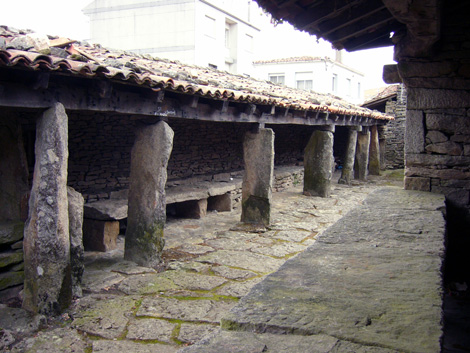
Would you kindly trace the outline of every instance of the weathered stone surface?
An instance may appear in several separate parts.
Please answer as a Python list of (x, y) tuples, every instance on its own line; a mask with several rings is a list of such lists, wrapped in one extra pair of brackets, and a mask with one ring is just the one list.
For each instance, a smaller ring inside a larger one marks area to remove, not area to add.
[(17, 345), (13, 348), (12, 352), (16, 352), (33, 353), (45, 353), (80, 352), (86, 352), (92, 345), (91, 341), (81, 335), (75, 330), (58, 328), (53, 330), (44, 332), (39, 332), (34, 341), (30, 340), (27, 340)]
[(71, 187), (67, 187), (68, 206), (69, 216), (70, 251), (71, 256), (72, 280), (72, 295), (75, 297), (81, 297), (82, 295), (81, 283), (84, 270), (84, 257), (83, 234), (83, 212), (84, 200), (82, 195)]
[(444, 142), (448, 141), (448, 137), (443, 133), (439, 131), (431, 130), (433, 131), (428, 131), (426, 134), (426, 142), (429, 143), (437, 143)]
[(7, 222), (5, 223), (0, 223), (0, 245), (7, 245), (12, 244), (19, 241), (23, 239), (24, 227), (24, 222)]
[(35, 315), (22, 309), (16, 308), (12, 308), (5, 306), (7, 305), (0, 304), (0, 328), (8, 330), (14, 334), (12, 335), (21, 335), (30, 334), (38, 330), (45, 321), (44, 316), (40, 315)]
[(199, 257), (196, 261), (206, 262), (250, 270), (257, 273), (269, 273), (274, 271), (281, 265), (282, 261), (268, 256), (239, 251), (221, 250)]
[(96, 341), (93, 341), (93, 353), (114, 353), (118, 352), (147, 353), (175, 353), (178, 347), (169, 345), (161, 344), (150, 344), (128, 341), (115, 341), (100, 340)]
[(189, 290), (211, 290), (227, 282), (228, 281), (224, 278), (216, 276), (210, 276), (199, 274), (191, 273), (183, 271), (168, 271), (164, 276), (180, 287), (185, 288)]
[(303, 251), (306, 247), (305, 245), (292, 243), (288, 242), (278, 243), (273, 245), (269, 247), (260, 247), (252, 249), (252, 252), (281, 258)]
[(304, 152), (304, 186), (303, 191), (305, 195), (326, 197), (330, 196), (331, 180), (334, 167), (333, 148), (333, 132), (316, 130), (312, 134)]
[(272, 129), (259, 129), (257, 133), (247, 132), (243, 144), (245, 168), (242, 189), (242, 210), (241, 221), (245, 223), (251, 223), (265, 225), (269, 225), (271, 216), (271, 204), (274, 162), (274, 133)]
[(171, 298), (151, 297), (145, 297), (136, 315), (138, 317), (151, 317), (173, 319), (188, 321), (206, 322), (218, 324), (223, 315), (235, 305), (235, 302), (225, 301), (217, 301), (204, 299), (192, 300), (179, 300)]
[(255, 273), (251, 271), (243, 270), (232, 268), (225, 266), (214, 266), (213, 268), (212, 266), (212, 271), (220, 276), (224, 277), (228, 279), (247, 279), (256, 276), (256, 274)]
[(373, 125), (370, 129), (371, 134), (370, 138), (369, 157), (369, 174), (374, 175), (380, 175), (381, 166), (380, 165), (380, 154), (379, 137), (378, 132), (377, 125)]
[(355, 179), (358, 179), (363, 181), (367, 180), (369, 159), (370, 134), (370, 132), (368, 129), (361, 132), (362, 133), (358, 133), (357, 140), (356, 152), (354, 170), (354, 175)]
[(470, 93), (466, 90), (438, 89), (416, 88), (410, 88), (408, 91), (408, 109), (431, 109), (454, 108), (466, 108), (470, 99)]
[(172, 331), (176, 328), (176, 324), (164, 320), (154, 319), (140, 319), (134, 321), (129, 324), (128, 328), (128, 332), (126, 338), (134, 340), (157, 340), (163, 342), (171, 342)]
[(7, 47), (26, 51), (34, 47), (36, 51), (42, 54), (48, 55), (50, 54), (49, 41), (47, 36), (37, 33), (29, 33), (29, 34), (16, 37), (9, 43)]
[[(0, 221), (16, 221), (25, 219), (26, 208), (26, 196), (29, 190), (28, 181), (28, 169), (20, 125), (13, 122), (3, 122), (0, 125), (0, 151), (2, 151), (0, 158), (0, 172), (2, 176), (0, 179), (0, 200), (3, 200), (0, 204)], [(2, 238), (3, 229), (0, 226), (0, 243), (3, 243)]]
[(136, 305), (136, 299), (131, 297), (95, 296), (88, 296), (83, 298), (73, 307), (74, 311), (74, 320), (72, 324), (73, 328), (80, 330), (89, 334), (109, 339), (114, 339), (123, 335), (127, 326), (129, 319), (126, 314)]
[(308, 237), (314, 236), (316, 234), (309, 231), (303, 230), (295, 230), (291, 231), (282, 230), (275, 232), (275, 234), (271, 236), (277, 239), (288, 241), (302, 242), (304, 240)]
[(357, 140), (357, 133), (358, 133), (356, 129), (350, 128), (348, 131), (348, 139), (346, 153), (341, 176), (337, 183), (350, 185), (354, 175), (353, 174), (355, 159)]
[(431, 180), (430, 178), (420, 177), (410, 177), (406, 176), (404, 180), (404, 189), (407, 190), (428, 191), (428, 193), (431, 189)]
[(5, 253), (0, 253), (0, 268), (2, 268), (10, 266), (10, 265), (19, 263), (23, 261), (23, 253), (21, 252), (3, 252)]
[(35, 166), (29, 208), (29, 215), (25, 228), (24, 246), (25, 260), (25, 275), (23, 307), (28, 310), (45, 314), (57, 314), (70, 304), (72, 296), (70, 253), (70, 245), (67, 188), (68, 132), (68, 118), (61, 103), (56, 103), (39, 118), (37, 122), (35, 153)]
[[(426, 114), (426, 126), (428, 130), (438, 130), (436, 131), (429, 131), (429, 133), (436, 133), (441, 132), (449, 134), (453, 134), (457, 133), (464, 134), (470, 134), (470, 119), (464, 115), (466, 114), (460, 115), (452, 114), (452, 111), (445, 114), (431, 113)], [(441, 141), (434, 141), (437, 142), (443, 142)]]
[(240, 298), (248, 294), (253, 287), (255, 285), (260, 282), (264, 278), (258, 277), (256, 278), (241, 282), (231, 282), (225, 285), (217, 290), (217, 294), (227, 296)]
[(425, 148), (426, 151), (436, 153), (450, 155), (459, 156), (461, 155), (463, 151), (461, 145), (455, 142), (449, 141), (445, 141), (447, 142), (429, 144)]
[(111, 250), (116, 249), (117, 243), (116, 244), (120, 229), (119, 226), (119, 221), (106, 221), (96, 220), (85, 218), (83, 224), (83, 242), (84, 248), (88, 251), (97, 251), (106, 252)]
[(97, 220), (119, 220), (127, 218), (128, 212), (128, 203), (127, 199), (112, 199), (108, 200), (102, 200), (91, 203), (84, 204), (84, 217), (87, 218)]
[(441, 270), (444, 245), (445, 222), (442, 213), (435, 208), (443, 207), (443, 196), (394, 188), (384, 188), (373, 193), (366, 201), (364, 206), (353, 210), (323, 233), (312, 246), (298, 256), (288, 261), (276, 272), (254, 287), (222, 321), (222, 328), (234, 330), (260, 330), (264, 332), (289, 333), (293, 331), (307, 335), (321, 332), (333, 337), (341, 337), (345, 340), (391, 350), (415, 352), (436, 352), (440, 350), (441, 322)]
[(98, 293), (108, 289), (113, 286), (117, 285), (123, 281), (125, 277), (117, 273), (112, 272), (98, 271), (90, 272), (86, 271), (84, 274), (82, 284), (82, 289), (87, 292), (94, 293)]
[(117, 288), (121, 291), (126, 294), (140, 294), (144, 295), (161, 293), (170, 290), (178, 289), (182, 288), (171, 280), (162, 275), (150, 274), (144, 274), (139, 276), (132, 276), (125, 279), (119, 284)]
[(218, 330), (218, 326), (209, 325), (205, 324), (191, 324), (183, 323), (181, 325), (178, 337), (178, 340), (184, 343), (192, 344), (213, 333)]
[(150, 267), (155, 267), (161, 262), (161, 254), (164, 246), (163, 231), (166, 215), (165, 186), (167, 175), (167, 166), (172, 148), (174, 132), (165, 122), (162, 121), (154, 125), (141, 127), (136, 131), (136, 138), (131, 155), (131, 164), (128, 218), (124, 258), (140, 265)]
[(416, 153), (420, 153), (424, 152), (425, 141), (424, 124), (423, 112), (418, 110), (407, 110), (406, 118), (405, 137), (405, 154)]
[(0, 290), (3, 290), (23, 283), (24, 279), (24, 273), (23, 271), (19, 271), (15, 272), (9, 271), (11, 272), (6, 272), (0, 273)]
[[(184, 353), (217, 353), (221, 352), (234, 353), (256, 353), (260, 352), (279, 353), (284, 352), (307, 353), (316, 352), (314, 353), (346, 352), (333, 350), (338, 342), (337, 338), (324, 335), (300, 336), (302, 335), (278, 335), (266, 333), (262, 334), (256, 334), (249, 332), (239, 332), (221, 331), (220, 334), (215, 333), (192, 346), (182, 349), (177, 352)], [(348, 351), (352, 353), (357, 351)]]

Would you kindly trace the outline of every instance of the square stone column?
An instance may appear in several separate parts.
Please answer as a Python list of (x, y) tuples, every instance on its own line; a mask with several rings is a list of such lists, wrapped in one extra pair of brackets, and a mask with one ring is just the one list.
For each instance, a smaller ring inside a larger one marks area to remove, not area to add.
[(245, 223), (260, 224), (266, 226), (270, 223), (274, 159), (274, 133), (272, 129), (266, 129), (262, 128), (255, 132), (247, 132), (243, 143), (245, 170), (242, 187), (242, 208), (241, 221)]
[(379, 137), (377, 125), (370, 126), (370, 136), (369, 159), (369, 174), (374, 175), (380, 175), (380, 152)]
[(360, 134), (359, 132), (357, 138), (356, 155), (354, 169), (354, 175), (355, 179), (360, 179), (358, 180), (366, 181), (367, 179), (369, 159), (370, 134), (368, 127), (363, 127), (363, 130)]
[(136, 138), (131, 154), (130, 184), (128, 202), (128, 215), (124, 257), (127, 260), (133, 261), (142, 266), (155, 267), (161, 262), (161, 256), (164, 244), (163, 231), (166, 219), (166, 210), (165, 187), (167, 176), (167, 165), (172, 150), (174, 133), (167, 123), (161, 121), (156, 124), (141, 126), (136, 130)]
[(305, 195), (312, 196), (328, 197), (330, 194), (331, 182), (334, 165), (333, 149), (334, 135), (333, 136), (334, 126), (332, 127), (321, 127), (325, 130), (317, 130), (313, 132), (305, 149), (304, 158), (304, 187), (303, 192)]
[(357, 127), (352, 127), (348, 129), (348, 137), (347, 148), (341, 176), (337, 183), (341, 184), (345, 184), (350, 185), (353, 178), (353, 175), (355, 159), (357, 139), (358, 129)]
[(35, 163), (32, 188), (29, 203), (29, 214), (25, 227), (24, 240), (25, 272), (23, 308), (33, 312), (37, 312), (48, 315), (57, 315), (71, 303), (72, 293), (72, 281), (70, 255), (69, 219), (67, 188), (68, 137), (68, 118), (62, 104), (56, 103), (38, 119), (37, 124), (35, 151)]

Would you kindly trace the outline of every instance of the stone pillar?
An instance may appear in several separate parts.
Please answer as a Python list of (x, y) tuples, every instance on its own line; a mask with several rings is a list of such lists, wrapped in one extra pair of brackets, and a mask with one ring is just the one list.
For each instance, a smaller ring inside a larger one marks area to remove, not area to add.
[(72, 188), (67, 186), (69, 221), (70, 245), (72, 280), (72, 293), (73, 297), (81, 297), (82, 295), (81, 283), (84, 270), (84, 257), (83, 234), (84, 201), (83, 196)]
[(350, 127), (348, 133), (348, 141), (346, 153), (344, 162), (341, 176), (337, 183), (341, 184), (345, 184), (350, 185), (353, 178), (353, 174), (355, 158), (357, 140), (358, 128), (354, 127)]
[(243, 143), (245, 170), (242, 187), (242, 208), (241, 221), (245, 223), (260, 224), (266, 226), (270, 223), (272, 189), (274, 161), (274, 133), (272, 129), (266, 129), (262, 128), (255, 132), (247, 132)]
[(127, 260), (133, 261), (142, 266), (155, 267), (161, 262), (161, 256), (164, 244), (163, 233), (166, 217), (165, 185), (167, 178), (167, 165), (172, 150), (174, 133), (167, 123), (161, 121), (156, 124), (141, 126), (136, 130), (136, 139), (131, 154), (130, 183), (128, 202), (128, 216), (124, 257)]
[(304, 187), (303, 192), (305, 195), (312, 196), (328, 197), (330, 195), (331, 181), (333, 172), (334, 164), (333, 150), (334, 134), (333, 136), (334, 127), (328, 131), (324, 130), (317, 130), (313, 132), (305, 149), (304, 156)]
[(24, 241), (25, 269), (24, 296), (23, 307), (28, 310), (48, 315), (58, 314), (71, 303), (72, 292), (71, 281), (70, 246), (67, 188), (68, 136), (68, 120), (63, 104), (56, 103), (38, 119), (37, 124), (35, 151), (35, 164), (31, 194), (29, 204), (29, 215), (25, 226)]
[(355, 179), (358, 179), (363, 181), (367, 180), (367, 175), (369, 159), (370, 134), (368, 127), (363, 127), (363, 131), (359, 133), (357, 137), (356, 156), (354, 168), (354, 175)]
[(373, 125), (370, 129), (370, 135), (369, 158), (369, 174), (374, 175), (380, 175), (380, 154), (379, 137), (378, 132), (377, 125)]

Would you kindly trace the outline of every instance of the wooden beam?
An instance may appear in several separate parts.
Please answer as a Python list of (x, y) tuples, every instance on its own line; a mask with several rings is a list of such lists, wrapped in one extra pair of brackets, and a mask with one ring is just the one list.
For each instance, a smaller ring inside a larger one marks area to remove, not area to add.
[[(109, 98), (103, 98), (98, 95), (90, 94), (88, 86), (76, 85), (71, 90), (69, 85), (64, 84), (50, 83), (48, 90), (34, 90), (32, 86), (28, 86), (18, 83), (0, 82), (0, 91), (3, 86), (3, 92), (0, 96), (0, 107), (8, 107), (22, 109), (47, 109), (57, 102), (62, 103), (67, 111), (82, 111), (105, 112), (123, 114), (131, 116), (140, 116), (144, 119), (165, 118), (176, 118), (235, 123), (245, 122), (252, 123), (279, 124), (308, 125), (325, 125), (334, 123), (333, 117), (337, 115), (318, 111), (305, 117), (302, 111), (275, 110), (276, 114), (270, 114), (273, 106), (267, 106), (264, 113), (256, 114), (258, 110), (263, 111), (262, 107), (251, 105), (237, 104), (237, 106), (230, 106), (226, 100), (226, 111), (222, 112), (220, 108), (220, 101), (203, 100), (199, 99), (197, 106), (193, 105), (190, 100), (170, 97), (167, 93), (163, 102), (158, 103), (158, 93), (146, 95), (144, 91), (128, 91), (121, 88), (128, 88), (114, 83)], [(358, 125), (359, 121), (345, 121), (345, 125)]]

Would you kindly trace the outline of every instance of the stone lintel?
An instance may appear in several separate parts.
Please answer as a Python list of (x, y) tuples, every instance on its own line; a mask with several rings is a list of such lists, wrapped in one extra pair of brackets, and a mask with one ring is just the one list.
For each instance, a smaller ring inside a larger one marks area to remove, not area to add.
[(242, 187), (242, 210), (241, 221), (247, 223), (260, 224), (266, 226), (270, 224), (271, 208), (271, 203), (274, 163), (274, 133), (272, 129), (259, 129), (256, 133), (250, 132), (246, 132), (243, 144), (245, 170)]
[(402, 80), (399, 74), (398, 69), (398, 65), (396, 64), (392, 64), (388, 65), (384, 65), (383, 70), (383, 76), (382, 76), (385, 83), (389, 84), (393, 84), (402, 83)]

